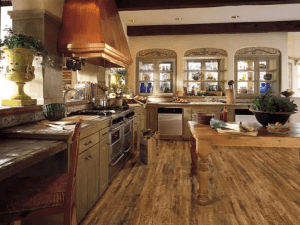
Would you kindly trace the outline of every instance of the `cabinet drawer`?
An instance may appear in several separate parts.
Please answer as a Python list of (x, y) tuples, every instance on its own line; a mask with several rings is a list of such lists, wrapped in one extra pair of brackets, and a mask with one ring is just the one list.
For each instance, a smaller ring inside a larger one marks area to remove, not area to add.
[(106, 129), (102, 129), (100, 132), (100, 141), (105, 140), (103, 139), (108, 138), (108, 128), (104, 128)]
[(94, 145), (99, 142), (99, 132), (97, 132), (93, 134), (80, 140), (79, 149), (79, 153), (83, 152), (84, 151)]

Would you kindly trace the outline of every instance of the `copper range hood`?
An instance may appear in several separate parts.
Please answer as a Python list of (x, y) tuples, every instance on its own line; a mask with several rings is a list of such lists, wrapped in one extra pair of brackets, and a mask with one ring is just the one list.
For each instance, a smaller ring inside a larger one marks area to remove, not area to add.
[(63, 53), (65, 57), (78, 57), (85, 58), (87, 63), (107, 67), (126, 67), (133, 62), (132, 61), (128, 45), (118, 12), (116, 4), (114, 0), (65, 0), (63, 12), (63, 22), (60, 28), (58, 42), (58, 48), (59, 52)]

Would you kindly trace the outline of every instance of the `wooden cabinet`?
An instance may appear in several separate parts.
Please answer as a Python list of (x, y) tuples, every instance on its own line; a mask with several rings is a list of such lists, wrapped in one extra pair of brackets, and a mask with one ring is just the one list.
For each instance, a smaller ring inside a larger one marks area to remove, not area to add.
[(108, 186), (108, 168), (109, 154), (108, 141), (108, 137), (100, 142), (100, 180), (99, 191), (99, 195), (101, 196)]
[(147, 124), (145, 125), (147, 125), (146, 129), (151, 129), (152, 131), (156, 131), (158, 130), (157, 126), (158, 114), (157, 107), (150, 107), (148, 108), (147, 109), (147, 113), (146, 118)]
[(224, 106), (220, 106), (216, 105), (217, 106), (204, 106), (200, 108), (193, 108), (192, 110), (192, 114), (195, 113), (206, 113), (215, 114), (215, 118), (218, 119), (220, 118), (220, 112), (223, 107)]
[(100, 170), (99, 163), (100, 159), (99, 150), (99, 142), (80, 154), (78, 158), (77, 175), (77, 222), (81, 221), (84, 216), (85, 216), (87, 212), (94, 204), (98, 200), (99, 194), (99, 184)]
[(247, 98), (264, 93), (268, 90), (270, 90), (275, 94), (279, 94), (280, 90), (280, 82), (281, 78), (280, 69), (280, 60), (281, 54), (278, 49), (262, 47), (252, 47), (238, 50), (235, 55), (235, 85), (236, 95), (238, 96)]
[(192, 110), (191, 108), (190, 108), (184, 108), (183, 111), (183, 139), (189, 139), (190, 137), (190, 131), (188, 125), (188, 121), (191, 121), (192, 119), (192, 115), (191, 117), (192, 113), (191, 114)]

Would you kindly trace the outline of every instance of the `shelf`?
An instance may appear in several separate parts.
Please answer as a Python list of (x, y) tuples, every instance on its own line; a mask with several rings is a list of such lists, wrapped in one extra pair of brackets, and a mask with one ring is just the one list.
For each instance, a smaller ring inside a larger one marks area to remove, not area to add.
[(146, 80), (148, 81), (144, 80), (140, 80), (138, 81), (142, 83), (149, 82), (147, 83), (152, 82), (154, 81), (152, 80)]
[(254, 80), (253, 80), (240, 80), (237, 82), (251, 82), (249, 81), (254, 82)]
[(158, 80), (161, 82), (172, 82), (172, 79), (168, 80)]
[(184, 70), (184, 72), (225, 72), (228, 70)]
[(277, 72), (277, 70), (275, 69), (271, 70), (261, 69), (258, 71), (263, 72)]
[(160, 73), (169, 73), (173, 72), (173, 70), (159, 70)]
[(139, 70), (139, 72), (154, 72), (154, 70)]
[(277, 80), (261, 80), (258, 82), (277, 82)]
[(184, 82), (225, 82), (228, 80), (196, 80), (198, 81), (192, 80), (184, 80)]
[(254, 72), (254, 70), (238, 70), (238, 72)]

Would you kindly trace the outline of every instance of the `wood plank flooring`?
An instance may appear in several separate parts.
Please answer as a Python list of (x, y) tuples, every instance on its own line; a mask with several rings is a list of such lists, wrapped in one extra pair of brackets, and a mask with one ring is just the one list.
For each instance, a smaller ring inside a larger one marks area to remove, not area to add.
[(293, 148), (263, 148), (213, 147), (211, 158), (211, 166), (212, 176), (210, 180), (211, 194), (216, 200), (213, 205), (205, 206), (197, 205), (196, 194), (197, 185), (195, 177), (191, 177), (190, 170), (190, 144), (186, 141), (161, 141), (161, 149), (158, 163), (145, 165), (138, 160), (138, 155), (127, 163), (125, 167), (117, 176), (100, 199), (94, 206), (81, 224), (86, 225), (181, 225), (224, 225), (247, 224), (259, 225), (270, 224), (278, 224), (283, 225), (287, 224), (300, 225), (300, 166), (299, 149)]

